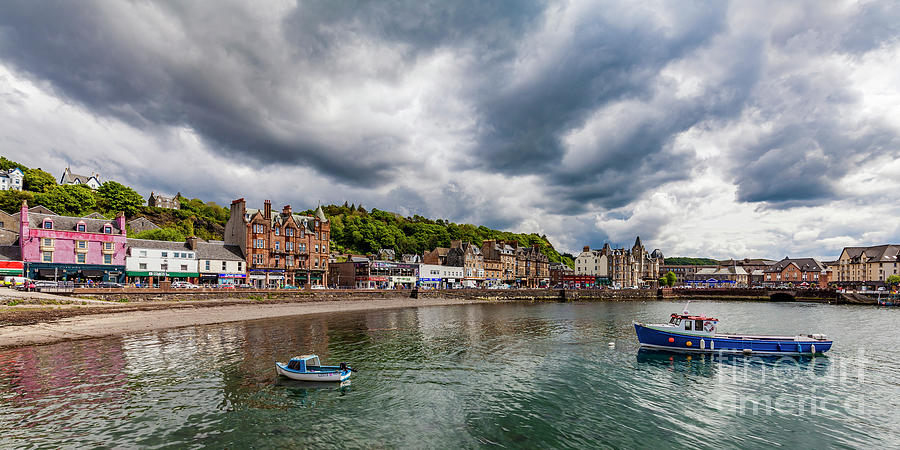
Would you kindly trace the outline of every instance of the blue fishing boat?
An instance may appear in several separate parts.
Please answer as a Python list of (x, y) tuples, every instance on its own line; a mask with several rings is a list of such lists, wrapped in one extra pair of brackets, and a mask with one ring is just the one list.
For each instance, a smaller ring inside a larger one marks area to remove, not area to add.
[(350, 377), (352, 371), (356, 371), (345, 363), (341, 363), (340, 366), (322, 366), (317, 355), (303, 355), (294, 357), (286, 364), (280, 362), (276, 362), (276, 372), (280, 375), (285, 376), (291, 379), (302, 381), (323, 382), (342, 382)]
[(653, 324), (633, 323), (638, 339), (642, 347), (683, 352), (726, 353), (772, 355), (809, 355), (827, 352), (831, 347), (833, 342), (821, 334), (814, 334), (790, 336), (778, 336), (735, 334), (722, 334), (716, 332), (718, 319), (701, 315), (690, 315), (686, 308), (682, 314), (672, 314), (668, 323), (662, 324)]

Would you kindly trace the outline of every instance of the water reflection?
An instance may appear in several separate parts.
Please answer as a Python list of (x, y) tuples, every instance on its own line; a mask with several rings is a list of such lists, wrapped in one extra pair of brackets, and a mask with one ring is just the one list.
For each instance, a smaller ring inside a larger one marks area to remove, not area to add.
[(757, 377), (768, 373), (783, 377), (800, 375), (825, 376), (829, 374), (830, 359), (824, 356), (766, 355), (757, 355), (749, 356), (720, 353), (702, 353), (678, 352), (641, 348), (637, 351), (636, 360), (640, 364), (655, 368), (659, 368), (677, 372), (683, 372), (687, 371), (705, 376), (728, 375), (734, 375), (740, 370), (755, 372)]

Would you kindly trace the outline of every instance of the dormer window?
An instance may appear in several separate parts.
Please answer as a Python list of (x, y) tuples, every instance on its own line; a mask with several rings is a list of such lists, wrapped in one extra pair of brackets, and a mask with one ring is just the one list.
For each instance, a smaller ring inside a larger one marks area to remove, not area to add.
[(111, 225), (107, 224), (103, 226), (103, 233), (107, 234), (111, 234), (112, 233), (112, 229)]
[(51, 219), (46, 219), (43, 221), (42, 228), (47, 229), (52, 229), (53, 227), (53, 223)]
[(76, 230), (79, 232), (85, 232), (86, 230), (86, 226), (84, 222), (79, 222), (76, 227)]

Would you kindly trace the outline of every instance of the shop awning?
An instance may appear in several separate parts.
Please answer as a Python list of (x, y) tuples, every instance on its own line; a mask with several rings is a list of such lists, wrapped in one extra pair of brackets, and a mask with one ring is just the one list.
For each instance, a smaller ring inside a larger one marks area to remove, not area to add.
[(101, 270), (83, 269), (81, 272), (82, 276), (89, 278), (101, 278), (104, 276), (105, 272)]
[[(39, 276), (44, 277), (53, 277), (58, 274), (57, 273), (54, 269), (38, 269), (37, 271)], [(63, 274), (65, 273), (64, 271)]]
[(21, 276), (23, 273), (23, 269), (1, 268), (0, 269), (0, 275), (8, 276), (10, 275), (17, 276)]

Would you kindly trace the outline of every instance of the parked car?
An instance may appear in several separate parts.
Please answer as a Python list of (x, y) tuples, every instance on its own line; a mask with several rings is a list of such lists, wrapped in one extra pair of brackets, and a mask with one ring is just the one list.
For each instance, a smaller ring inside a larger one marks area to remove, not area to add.
[(54, 281), (42, 280), (34, 282), (34, 286), (36, 289), (54, 287), (52, 288), (58, 287), (58, 283)]
[(102, 288), (122, 288), (123, 286), (122, 284), (114, 282), (100, 282), (102, 283), (98, 283), (98, 286)]
[(321, 290), (327, 288), (323, 285), (313, 284), (315, 285), (311, 285), (311, 289)]
[(197, 289), (200, 287), (192, 283), (184, 281), (176, 281), (171, 284), (172, 289), (173, 288), (193, 289)]

